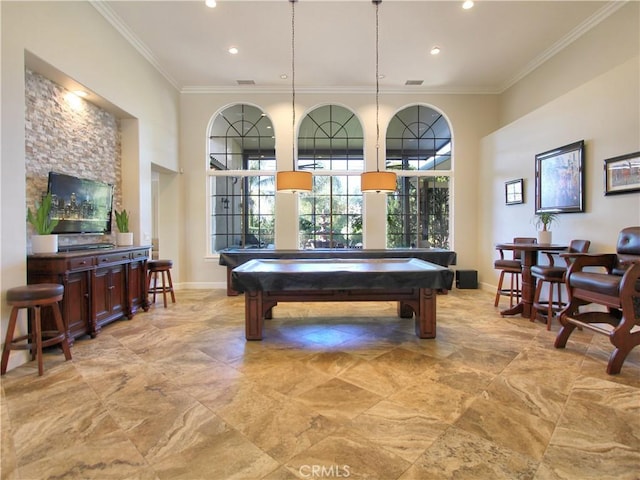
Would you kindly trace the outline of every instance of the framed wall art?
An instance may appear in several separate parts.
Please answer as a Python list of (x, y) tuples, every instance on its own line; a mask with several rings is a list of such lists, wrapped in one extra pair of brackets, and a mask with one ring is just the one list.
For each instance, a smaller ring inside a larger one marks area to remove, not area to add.
[(605, 195), (627, 193), (640, 191), (640, 152), (636, 152), (629, 154), (620, 156), (604, 160)]
[(584, 211), (584, 140), (577, 142), (539, 154), (535, 156), (535, 192), (536, 198), (535, 213), (550, 212), (570, 213)]
[(505, 182), (505, 201), (506, 205), (520, 204), (524, 203), (523, 192), (523, 178)]

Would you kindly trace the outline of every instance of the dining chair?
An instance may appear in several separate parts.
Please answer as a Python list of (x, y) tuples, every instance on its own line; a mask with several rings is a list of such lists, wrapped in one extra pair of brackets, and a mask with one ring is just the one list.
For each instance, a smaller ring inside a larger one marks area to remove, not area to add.
[[(512, 250), (513, 254), (512, 258), (505, 258), (504, 250), (497, 248), (500, 256), (494, 263), (494, 268), (500, 271), (500, 275), (495, 298), (494, 306), (498, 307), (501, 296), (508, 296), (510, 300), (510, 308), (513, 307), (515, 297), (516, 304), (520, 300), (521, 292), (520, 282), (522, 273), (522, 250)], [(537, 238), (533, 237), (516, 237), (512, 240), (514, 244), (530, 244), (537, 243)], [(510, 274), (510, 288), (503, 288), (504, 278), (506, 274)]]

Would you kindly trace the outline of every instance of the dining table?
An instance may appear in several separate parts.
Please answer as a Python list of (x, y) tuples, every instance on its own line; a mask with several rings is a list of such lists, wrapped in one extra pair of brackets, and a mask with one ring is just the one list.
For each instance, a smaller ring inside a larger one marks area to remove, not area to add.
[(495, 245), (497, 250), (516, 250), (521, 252), (522, 274), (522, 292), (519, 303), (510, 308), (499, 312), (503, 316), (515, 315), (520, 314), (526, 318), (530, 318), (536, 287), (536, 280), (531, 273), (531, 267), (538, 264), (539, 252), (561, 252), (568, 249), (568, 245), (560, 244), (528, 243), (500, 243)]

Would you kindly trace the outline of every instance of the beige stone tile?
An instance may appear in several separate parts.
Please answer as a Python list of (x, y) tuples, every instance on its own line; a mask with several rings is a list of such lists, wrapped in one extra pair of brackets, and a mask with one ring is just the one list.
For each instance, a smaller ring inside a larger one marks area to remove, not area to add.
[(425, 370), (424, 376), (434, 382), (448, 386), (454, 389), (462, 391), (472, 395), (477, 395), (484, 391), (497, 375), (490, 372), (478, 370), (468, 366), (459, 361), (447, 359), (436, 363)]
[(495, 444), (485, 439), (459, 429), (451, 427), (440, 436), (400, 478), (402, 480), (449, 479), (471, 480), (486, 479), (529, 479), (533, 477), (538, 465), (531, 458)]
[(397, 479), (411, 464), (376, 444), (348, 430), (340, 430), (322, 440), (299, 455), (286, 462), (286, 467), (299, 478), (330, 478), (375, 479)]
[(13, 438), (18, 465), (30, 464), (40, 459), (91, 441), (119, 432), (119, 427), (98, 399), (89, 400), (82, 397), (76, 399), (72, 392), (65, 408), (56, 407), (51, 409), (41, 406), (33, 416), (25, 418), (21, 421), (13, 424), (12, 428)]
[(418, 381), (418, 377), (436, 361), (432, 358), (401, 348), (396, 348), (370, 360), (362, 360), (348, 368), (339, 375), (340, 378), (383, 397), (386, 397)]
[(169, 480), (217, 479), (240, 480), (257, 479), (276, 470), (280, 464), (262, 451), (238, 432), (232, 429), (228, 429), (217, 434), (208, 436), (194, 448), (177, 452), (152, 465), (159, 478)]
[(456, 427), (486, 439), (493, 443), (525, 455), (537, 461), (541, 460), (555, 426), (554, 422), (543, 419), (529, 413), (525, 410), (510, 407), (500, 403), (492, 402), (485, 398), (477, 398), (455, 423)]
[(474, 400), (474, 396), (460, 390), (433, 381), (425, 377), (420, 383), (412, 385), (388, 397), (388, 400), (416, 410), (420, 412), (429, 418), (451, 424), (460, 417)]
[(446, 423), (432, 418), (416, 410), (389, 401), (383, 400), (358, 416), (351, 421), (349, 428), (361, 436), (382, 447), (409, 462), (414, 462), (450, 425)]
[(134, 478), (144, 480), (150, 480), (158, 478), (154, 471), (145, 461), (137, 450), (122, 432), (115, 432), (107, 436), (90, 437), (74, 446), (53, 454), (42, 457), (31, 463), (21, 466), (19, 470), (21, 479), (31, 479), (58, 478), (83, 480), (90, 479), (113, 479)]
[(315, 387), (296, 397), (297, 400), (307, 407), (327, 417), (338, 421), (353, 418), (379, 401), (382, 397), (345, 381), (335, 378)]
[(339, 426), (335, 422), (300, 404), (282, 395), (269, 395), (260, 390), (260, 387), (247, 387), (236, 392), (228, 404), (217, 410), (217, 414), (229, 424), (239, 431), (260, 448), (275, 459), (282, 462), (300, 453), (331, 433)]
[(332, 377), (337, 376), (342, 372), (360, 361), (358, 357), (348, 353), (340, 351), (318, 351), (309, 354), (303, 361), (308, 366), (324, 374)]
[[(540, 472), (536, 478), (543, 479), (561, 479), (602, 480), (606, 479), (637, 480), (640, 467), (640, 450), (637, 445), (633, 446), (618, 443), (606, 435), (601, 435), (599, 431), (593, 430), (587, 432), (583, 429), (558, 427), (553, 436), (544, 456)], [(595, 426), (585, 423), (582, 427), (586, 428)]]

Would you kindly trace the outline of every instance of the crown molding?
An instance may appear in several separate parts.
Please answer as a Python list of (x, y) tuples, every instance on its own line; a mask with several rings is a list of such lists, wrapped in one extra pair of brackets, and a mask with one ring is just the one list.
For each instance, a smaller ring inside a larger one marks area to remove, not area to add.
[(531, 73), (540, 66), (557, 54), (618, 10), (628, 2), (628, 0), (613, 0), (604, 6), (583, 22), (544, 52), (527, 64), (523, 69), (507, 82), (499, 89), (498, 93), (502, 93)]
[(162, 67), (148, 48), (128, 27), (109, 5), (102, 0), (89, 0), (89, 3), (117, 30), (152, 66), (177, 90), (179, 90), (176, 80), (167, 72)]

